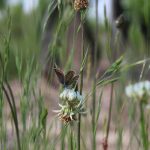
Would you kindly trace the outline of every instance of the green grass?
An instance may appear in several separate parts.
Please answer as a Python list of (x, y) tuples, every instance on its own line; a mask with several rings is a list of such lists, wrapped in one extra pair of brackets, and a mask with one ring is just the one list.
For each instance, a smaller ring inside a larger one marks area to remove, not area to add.
[[(58, 149), (67, 150), (65, 149), (74, 150), (95, 150), (100, 148), (104, 150), (110, 149), (110, 143), (114, 142), (113, 148), (118, 150), (138, 148), (142, 150), (148, 150), (149, 146), (148, 132), (149, 128), (149, 112), (146, 111), (145, 106), (142, 102), (138, 103), (128, 98), (125, 94), (125, 88), (128, 84), (148, 79), (150, 62), (148, 50), (149, 46), (140, 28), (139, 19), (133, 21), (129, 28), (129, 35), (128, 40), (124, 43), (120, 30), (113, 34), (111, 25), (107, 18), (106, 6), (104, 10), (105, 24), (98, 23), (98, 5), (95, 5), (96, 9), (95, 13), (97, 17), (91, 21), (86, 18), (86, 11), (79, 12), (81, 17), (78, 23), (77, 15), (69, 1), (58, 1), (58, 3), (54, 0), (47, 1), (45, 0), (43, 4), (28, 14), (24, 14), (20, 6), (14, 6), (7, 9), (2, 9), (5, 13), (4, 17), (0, 20), (1, 38), (0, 36), (0, 149), (5, 150), (10, 149), (17, 150), (53, 150)], [(78, 91), (85, 96), (83, 103), (85, 114), (76, 114), (77, 120), (65, 125), (52, 111), (59, 108), (58, 104), (62, 102), (59, 97), (59, 91), (64, 88), (58, 86), (53, 69), (56, 62), (58, 62), (60, 68), (66, 72), (71, 69), (75, 70), (80, 76), (78, 83)], [(47, 19), (53, 15), (53, 9), (58, 6), (58, 14), (52, 32), (53, 36), (48, 44), (48, 53), (47, 60), (51, 60), (49, 65), (48, 76), (49, 80), (43, 79), (42, 71), (43, 65), (40, 60), (40, 56), (42, 47), (42, 37), (46, 31), (47, 27)], [(84, 24), (88, 23), (92, 24), (91, 28), (94, 34), (94, 49), (92, 49), (84, 31)], [(147, 19), (148, 15), (146, 10), (140, 11), (137, 4), (133, 10), (144, 16), (146, 24), (150, 23)], [(74, 18), (72, 36), (68, 42), (68, 30)], [(102, 65), (99, 63), (104, 60), (108, 62), (103, 72), (100, 72)], [(101, 45), (101, 60), (97, 56), (98, 50), (98, 45)], [(133, 8), (133, 4), (129, 2), (122, 5), (125, 7)], [(16, 81), (20, 89), (14, 86), (13, 81)], [(44, 11), (48, 13), (44, 21)], [(134, 14), (130, 9), (126, 13)], [(22, 91), (17, 95), (17, 89)], [(76, 43), (80, 41), (81, 47)], [(94, 50), (94, 57), (91, 55)], [(46, 87), (43, 87), (43, 81)], [(45, 94), (48, 90), (48, 96)], [(93, 62), (90, 58), (94, 58)], [(68, 44), (70, 48), (68, 51)], [(129, 139), (127, 143), (124, 142)], [(88, 75), (88, 81), (86, 80)], [(11, 133), (13, 137), (10, 137)], [(114, 137), (111, 137), (112, 133)]]

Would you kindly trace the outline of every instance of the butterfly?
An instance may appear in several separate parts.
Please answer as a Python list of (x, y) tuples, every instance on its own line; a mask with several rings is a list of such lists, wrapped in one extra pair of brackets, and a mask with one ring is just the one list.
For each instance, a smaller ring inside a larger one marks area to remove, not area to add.
[(79, 75), (75, 75), (75, 72), (72, 70), (68, 71), (65, 75), (64, 72), (62, 70), (57, 67), (56, 68), (56, 64), (54, 70), (60, 83), (66, 87), (73, 85), (75, 85), (79, 78)]

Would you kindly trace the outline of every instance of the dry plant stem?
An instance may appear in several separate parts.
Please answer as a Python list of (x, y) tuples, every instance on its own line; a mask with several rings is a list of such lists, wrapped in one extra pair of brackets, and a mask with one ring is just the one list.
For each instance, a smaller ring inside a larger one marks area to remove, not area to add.
[[(80, 134), (81, 128), (80, 130), (81, 126), (81, 114), (79, 114), (78, 117), (78, 130), (77, 145), (77, 150), (80, 150), (80, 144), (81, 132)], [(84, 23), (82, 16), (82, 11), (81, 13), (81, 17), (82, 31), (82, 45), (81, 50), (82, 48), (82, 62), (84, 58), (84, 32), (83, 21)], [(81, 77), (80, 80), (81, 78), (80, 83), (80, 93), (82, 96), (83, 82), (83, 69), (81, 73)]]
[(95, 8), (96, 19), (96, 23), (95, 34), (95, 42), (94, 57), (94, 75), (93, 86), (93, 90), (92, 101), (93, 99), (92, 104), (92, 128), (93, 132), (92, 145), (92, 149), (95, 150), (96, 150), (96, 136), (94, 132), (95, 126), (95, 111), (96, 95), (96, 75), (97, 61), (98, 41), (98, 0), (96, 0), (95, 6), (96, 10)]
[(109, 107), (108, 120), (106, 132), (106, 137), (103, 144), (103, 149), (106, 150), (108, 149), (108, 141), (110, 128), (111, 116), (112, 112), (112, 108), (113, 96), (113, 88), (114, 86), (112, 82), (111, 86), (111, 90), (110, 101)]

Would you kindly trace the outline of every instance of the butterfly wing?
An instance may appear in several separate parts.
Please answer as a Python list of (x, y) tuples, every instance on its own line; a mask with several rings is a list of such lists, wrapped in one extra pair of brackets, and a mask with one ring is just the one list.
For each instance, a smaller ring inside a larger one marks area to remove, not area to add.
[(54, 69), (58, 79), (61, 84), (64, 84), (65, 80), (64, 74), (63, 71), (59, 70), (61, 69), (55, 68)]
[(72, 78), (72, 83), (76, 83), (78, 81), (79, 77), (79, 75), (77, 75)]
[(69, 85), (68, 84), (73, 78), (75, 74), (75, 72), (73, 71), (68, 71), (66, 75), (65, 76), (65, 85)]
[(79, 78), (79, 75), (77, 75), (73, 77), (68, 83), (68, 85), (73, 85), (74, 86), (77, 82)]

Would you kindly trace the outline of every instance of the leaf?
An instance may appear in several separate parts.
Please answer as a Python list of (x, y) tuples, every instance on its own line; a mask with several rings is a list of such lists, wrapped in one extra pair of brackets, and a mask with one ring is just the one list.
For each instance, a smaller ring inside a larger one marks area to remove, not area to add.
[(116, 60), (107, 70), (105, 73), (106, 74), (112, 74), (118, 72), (120, 71), (118, 70), (120, 70), (123, 59), (123, 56), (122, 56)]
[(43, 26), (43, 33), (45, 31), (48, 21), (52, 14), (54, 12), (58, 5), (58, 2), (56, 0), (52, 0), (52, 2), (51, 0), (48, 6), (48, 13), (45, 19), (45, 22)]
[(80, 69), (80, 74), (82, 72), (85, 66), (85, 64), (87, 60), (88, 52), (88, 47), (87, 50), (84, 56)]
[(97, 86), (102, 85), (100, 86), (104, 86), (108, 84), (113, 83), (119, 80), (121, 78), (118, 77), (114, 77), (116, 78), (108, 79), (104, 79), (98, 82), (97, 81)]
[(41, 120), (42, 127), (45, 128), (46, 124), (47, 114), (48, 116), (48, 111), (45, 107), (42, 111), (40, 118)]

